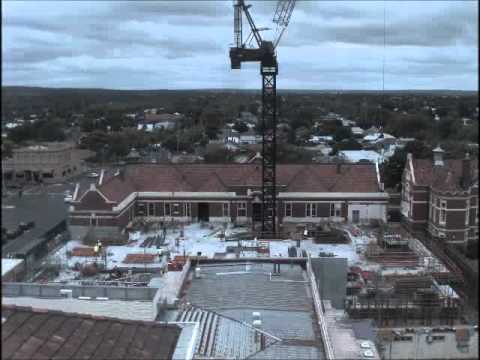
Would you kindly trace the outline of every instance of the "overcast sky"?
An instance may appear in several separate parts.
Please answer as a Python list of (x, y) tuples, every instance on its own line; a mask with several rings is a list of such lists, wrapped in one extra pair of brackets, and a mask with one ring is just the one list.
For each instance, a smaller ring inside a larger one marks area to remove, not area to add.
[[(249, 64), (240, 70), (230, 70), (228, 51), (233, 42), (233, 8), (231, 0), (221, 1), (154, 1), (150, 2), (88, 1), (2, 1), (2, 85), (136, 89), (240, 88), (260, 89), (261, 85), (258, 64)], [(478, 1), (381, 1), (298, 1), (289, 26), (277, 50), (279, 65), (278, 87), (293, 89), (359, 89), (382, 90), (382, 62), (385, 55), (385, 89), (443, 89), (478, 90)], [(257, 26), (273, 27), (272, 19), (277, 1), (246, 1), (252, 5), (251, 11)], [(386, 16), (386, 46), (384, 52), (384, 7)], [(272, 39), (274, 31), (265, 31), (262, 36)]]

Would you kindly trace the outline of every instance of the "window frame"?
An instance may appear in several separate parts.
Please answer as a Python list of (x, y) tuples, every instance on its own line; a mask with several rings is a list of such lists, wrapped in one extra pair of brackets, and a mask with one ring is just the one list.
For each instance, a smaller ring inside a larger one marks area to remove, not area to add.
[(148, 202), (147, 205), (147, 216), (155, 216), (155, 204), (152, 202)]
[[(172, 207), (170, 202), (165, 202), (164, 205), (164, 216), (171, 216)], [(168, 207), (168, 212), (167, 210)]]
[(222, 204), (222, 213), (223, 217), (230, 217), (230, 203), (226, 202), (225, 202), (223, 203)]
[(447, 201), (445, 200), (440, 200), (440, 209), (439, 224), (444, 225), (446, 224), (447, 214)]
[(291, 202), (286, 202), (285, 205), (285, 217), (292, 217), (293, 215), (293, 206)]
[[(247, 215), (247, 202), (238, 202), (237, 205), (237, 217), (246, 217)], [(245, 211), (244, 215), (241, 215), (241, 212)]]
[(187, 203), (189, 202), (185, 203), (184, 204), (184, 216), (189, 217), (191, 217), (191, 203)]

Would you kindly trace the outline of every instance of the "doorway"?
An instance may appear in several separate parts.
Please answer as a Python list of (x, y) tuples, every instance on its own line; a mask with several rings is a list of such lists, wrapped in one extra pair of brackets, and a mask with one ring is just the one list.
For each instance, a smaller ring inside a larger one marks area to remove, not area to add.
[(255, 222), (261, 221), (262, 219), (262, 204), (260, 203), (253, 203), (252, 206), (252, 220)]
[(359, 223), (360, 219), (360, 211), (358, 210), (352, 210), (352, 219), (354, 224), (355, 222), (355, 224)]
[(208, 222), (209, 220), (209, 204), (207, 203), (199, 203), (198, 206), (198, 220)]

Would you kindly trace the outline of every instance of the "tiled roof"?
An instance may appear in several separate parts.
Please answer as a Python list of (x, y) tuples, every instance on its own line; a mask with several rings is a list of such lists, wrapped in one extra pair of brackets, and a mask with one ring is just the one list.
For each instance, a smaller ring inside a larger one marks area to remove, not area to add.
[[(120, 202), (131, 193), (136, 191), (151, 192), (178, 192), (182, 191), (191, 192), (222, 192), (233, 186), (261, 186), (262, 171), (261, 166), (254, 164), (224, 164), (220, 165), (198, 164), (166, 165), (162, 164), (144, 164), (140, 165), (131, 165), (126, 168), (123, 177), (117, 176), (107, 179), (98, 189), (110, 200)], [(340, 172), (337, 171), (337, 164), (290, 165), (282, 164), (277, 166), (277, 184), (288, 186), (287, 191), (314, 192), (379, 192), (375, 167), (371, 164), (342, 164)]]
[(117, 359), (167, 359), (172, 357), (181, 330), (177, 325), (98, 317), (47, 310), (36, 310), (31, 308), (3, 305), (2, 310), (2, 320), (6, 319), (2, 326), (2, 359), (24, 358), (47, 359), (53, 358), (76, 359), (104, 359), (108, 358)]
[[(416, 184), (422, 186), (429, 186), (436, 190), (445, 191), (450, 191), (461, 190), (462, 168), (462, 160), (452, 159), (444, 160), (444, 165), (440, 166), (434, 166), (432, 160), (422, 159), (413, 159), (412, 163), (413, 165)], [(478, 162), (474, 160), (471, 160), (471, 175), (472, 181), (478, 181)]]

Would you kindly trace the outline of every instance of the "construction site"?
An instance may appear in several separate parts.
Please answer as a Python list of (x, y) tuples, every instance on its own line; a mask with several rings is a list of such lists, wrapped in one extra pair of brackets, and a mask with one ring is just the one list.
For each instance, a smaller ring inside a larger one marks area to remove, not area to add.
[(48, 258), (42, 272), (36, 275), (33, 281), (90, 284), (98, 283), (115, 286), (147, 286), (152, 280), (181, 270), (188, 257), (201, 260), (291, 258), (305, 257), (320, 258), (346, 258), (348, 265), (345, 294), (345, 309), (352, 318), (374, 318), (379, 326), (386, 326), (415, 324), (430, 325), (441, 323), (453, 325), (462, 321), (463, 299), (463, 279), (450, 270), (418, 240), (412, 237), (400, 227), (384, 226), (356, 226), (345, 224), (325, 224), (314, 231), (299, 227), (289, 240), (262, 241), (253, 238), (249, 226), (227, 226), (223, 224), (169, 224), (162, 227), (158, 224), (138, 224), (128, 233), (128, 241), (123, 245), (89, 245), (73, 240), (68, 242)]
[[(360, 358), (364, 359), (437, 358), (443, 355), (439, 346), (430, 352), (417, 349), (420, 344), (457, 344), (450, 357), (462, 357), (479, 351), (472, 342), (478, 339), (478, 328), (466, 314), (467, 289), (469, 285), (462, 270), (447, 256), (440, 258), (402, 223), (387, 223), (388, 195), (377, 164), (277, 164), (277, 47), (289, 23), (296, 0), (279, 0), (274, 14), (275, 38), (271, 41), (261, 36), (266, 28), (257, 27), (245, 0), (235, 0), (234, 5), (234, 44), (229, 49), (230, 69), (239, 69), (247, 62), (258, 63), (262, 82), (261, 122), (257, 130), (262, 137), (261, 167), (256, 164), (190, 165), (140, 164), (99, 171), (98, 179), (81, 185), (77, 183), (68, 205), (68, 221), (62, 222), (69, 230), (49, 245), (39, 267), (19, 280), (20, 271), (1, 275), (10, 280), (2, 285), (6, 295), (1, 301), (11, 305), (35, 304), (53, 310), (69, 311), (80, 307), (94, 316), (132, 317), (138, 320), (169, 324), (181, 324), (186, 340), (181, 358), (189, 359), (250, 358)], [(248, 22), (249, 37), (243, 38), (242, 18)], [(12, 270), (18, 266), (10, 261)]]

